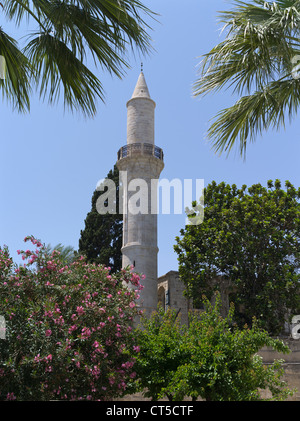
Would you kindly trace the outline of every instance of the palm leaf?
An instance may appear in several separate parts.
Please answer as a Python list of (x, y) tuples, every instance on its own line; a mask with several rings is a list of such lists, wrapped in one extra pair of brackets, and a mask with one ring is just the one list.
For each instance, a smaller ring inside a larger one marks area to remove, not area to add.
[[(283, 115), (285, 111), (294, 116), (298, 105), (295, 95), (298, 94), (298, 80), (293, 80), (293, 59), (300, 55), (300, 1), (290, 0), (274, 2), (268, 2), (261, 0), (254, 0), (250, 3), (237, 0), (233, 2), (236, 7), (231, 11), (221, 12), (221, 21), (227, 34), (225, 39), (204, 56), (200, 66), (200, 76), (193, 85), (193, 95), (198, 96), (226, 88), (230, 88), (242, 98), (231, 107), (218, 113), (215, 121), (208, 130), (208, 137), (212, 142), (215, 149), (219, 151), (230, 151), (237, 140), (241, 141), (239, 148), (241, 154), (245, 153), (247, 140), (251, 141), (255, 140), (255, 135), (272, 126), (280, 127), (280, 123), (284, 122)], [(290, 93), (291, 97), (287, 98), (285, 93)], [(292, 103), (293, 113), (289, 112)], [(282, 98), (277, 92), (282, 92)]]
[(40, 88), (40, 95), (45, 98), (48, 94), (50, 103), (56, 102), (59, 97), (61, 88), (64, 87), (64, 102), (71, 110), (80, 109), (87, 115), (93, 115), (96, 111), (96, 98), (103, 98), (103, 91), (102, 84), (84, 64), (72, 54), (71, 50), (62, 42), (49, 34), (37, 34), (36, 38), (32, 39), (27, 45), (25, 50), (36, 71), (37, 81)]
[(18, 49), (16, 40), (7, 35), (0, 27), (0, 55), (4, 58), (5, 64), (5, 78), (0, 80), (0, 88), (2, 91), (3, 96), (12, 101), (14, 107), (15, 107), (20, 111), (27, 111), (30, 107), (29, 95), (30, 89), (30, 81), (31, 69), (29, 61), (23, 53)]
[(49, 95), (49, 103), (55, 103), (63, 92), (64, 102), (71, 110), (80, 109), (87, 115), (93, 115), (96, 111), (96, 99), (104, 100), (104, 93), (102, 85), (98, 78), (89, 68), (89, 61), (93, 59), (93, 64), (120, 78), (124, 76), (126, 70), (129, 66), (126, 56), (129, 48), (143, 54), (149, 53), (151, 49), (150, 42), (150, 37), (147, 31), (150, 28), (142, 16), (153, 17), (153, 13), (138, 0), (3, 0), (4, 10), (8, 19), (14, 20), (18, 26), (25, 17), (36, 25), (35, 30), (29, 36), (23, 51), (23, 58), (27, 57), (27, 61), (34, 70), (35, 77), (30, 82), (36, 82), (42, 99)]
[(45, 254), (50, 258), (52, 257), (53, 253), (58, 252), (59, 254), (59, 259), (64, 262), (68, 264), (73, 263), (76, 258), (76, 252), (72, 246), (65, 246), (60, 243), (53, 247), (49, 243), (45, 248)]
[(269, 128), (278, 129), (285, 124), (287, 114), (290, 120), (296, 115), (300, 104), (300, 81), (295, 79), (286, 80), (276, 81), (271, 83), (263, 90), (241, 98), (231, 107), (223, 110), (217, 114), (216, 120), (210, 127), (208, 131), (208, 138), (212, 140), (214, 149), (219, 152), (227, 151), (228, 154), (237, 140), (239, 142), (239, 148), (240, 154), (245, 156), (246, 153), (247, 141), (254, 141), (257, 135), (262, 133)]
[(73, 54), (81, 60), (85, 59), (88, 52), (90, 52), (96, 64), (101, 63), (99, 64), (109, 72), (121, 77), (122, 73), (121, 68), (128, 65), (122, 57), (125, 51), (124, 45), (120, 43), (120, 39), (113, 33), (111, 26), (99, 19), (89, 14), (83, 9), (77, 6), (63, 3), (59, 1), (53, 1), (47, 12), (47, 17), (52, 24), (51, 25), (56, 37), (69, 46)]

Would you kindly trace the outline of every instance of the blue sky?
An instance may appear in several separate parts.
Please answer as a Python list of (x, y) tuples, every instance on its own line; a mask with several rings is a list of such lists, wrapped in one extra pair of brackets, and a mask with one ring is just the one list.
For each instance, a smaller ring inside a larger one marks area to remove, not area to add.
[[(192, 98), (191, 87), (197, 76), (197, 66), (201, 55), (207, 53), (220, 39), (220, 27), (217, 21), (217, 11), (230, 8), (229, 2), (222, 0), (206, 2), (199, 0), (187, 0), (184, 4), (178, 0), (147, 0), (146, 4), (160, 15), (157, 22), (152, 23), (152, 35), (155, 52), (149, 57), (134, 57), (130, 60), (131, 68), (123, 80), (112, 78), (108, 75), (99, 73), (99, 77), (103, 82), (106, 94), (105, 104), (99, 102), (97, 115), (92, 119), (85, 119), (82, 115), (65, 111), (61, 105), (49, 106), (34, 95), (30, 114), (21, 115), (13, 111), (6, 101), (1, 100), (0, 130), (0, 186), (1, 196), (0, 219), (0, 245), (7, 244), (12, 255), (17, 260), (16, 250), (24, 247), (23, 239), (27, 235), (32, 235), (53, 246), (59, 243), (72, 246), (77, 250), (80, 231), (84, 226), (84, 221), (91, 208), (91, 197), (98, 181), (105, 177), (116, 161), (118, 148), (126, 144), (126, 102), (132, 95), (140, 70), (140, 61), (144, 62), (144, 72), (151, 96), (156, 101), (155, 143), (164, 150), (166, 165), (160, 177), (169, 179), (204, 179), (205, 185), (212, 181), (251, 185), (258, 182), (264, 185), (270, 179), (290, 180), (296, 187), (300, 186), (299, 162), (300, 144), (300, 123), (298, 117), (278, 132), (270, 131), (249, 146), (245, 162), (235, 151), (229, 156), (217, 156), (205, 140), (205, 136), (209, 121), (221, 109), (232, 104), (235, 99), (226, 91), (199, 99)], [(176, 237), (185, 223), (185, 215), (158, 215), (159, 276), (178, 268), (176, 255), (173, 251)], [(0, 25), (7, 30), (7, 24), (1, 20)]]

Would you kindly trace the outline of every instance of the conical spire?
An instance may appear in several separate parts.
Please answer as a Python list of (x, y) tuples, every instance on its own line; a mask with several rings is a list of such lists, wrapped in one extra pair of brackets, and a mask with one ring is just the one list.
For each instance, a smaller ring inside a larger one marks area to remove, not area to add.
[(145, 79), (143, 72), (142, 70), (141, 72), (136, 85), (132, 96), (131, 98), (136, 98), (138, 97), (147, 98), (151, 99), (147, 85)]

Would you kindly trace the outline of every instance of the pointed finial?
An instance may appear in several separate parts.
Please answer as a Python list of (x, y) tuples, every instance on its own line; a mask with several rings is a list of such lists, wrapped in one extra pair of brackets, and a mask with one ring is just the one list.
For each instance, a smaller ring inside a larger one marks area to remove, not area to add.
[(143, 72), (143, 62), (141, 62), (141, 72)]
[(144, 73), (142, 71), (139, 76), (133, 93), (132, 98), (141, 97), (145, 98), (146, 97), (150, 99), (151, 99), (147, 85), (145, 79)]

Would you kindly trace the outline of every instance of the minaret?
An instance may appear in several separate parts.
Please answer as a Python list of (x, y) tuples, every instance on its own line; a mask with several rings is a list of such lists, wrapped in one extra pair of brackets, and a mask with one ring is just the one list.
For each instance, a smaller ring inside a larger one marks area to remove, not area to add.
[(146, 278), (141, 282), (144, 286), (139, 304), (148, 314), (157, 309), (157, 256), (158, 252), (157, 241), (157, 183), (164, 166), (162, 150), (154, 144), (154, 126), (155, 102), (151, 99), (144, 75), (142, 70), (131, 98), (127, 103), (127, 145), (119, 149), (117, 166), (119, 170), (123, 188), (123, 231), (122, 268), (133, 265), (136, 272), (144, 274)]

